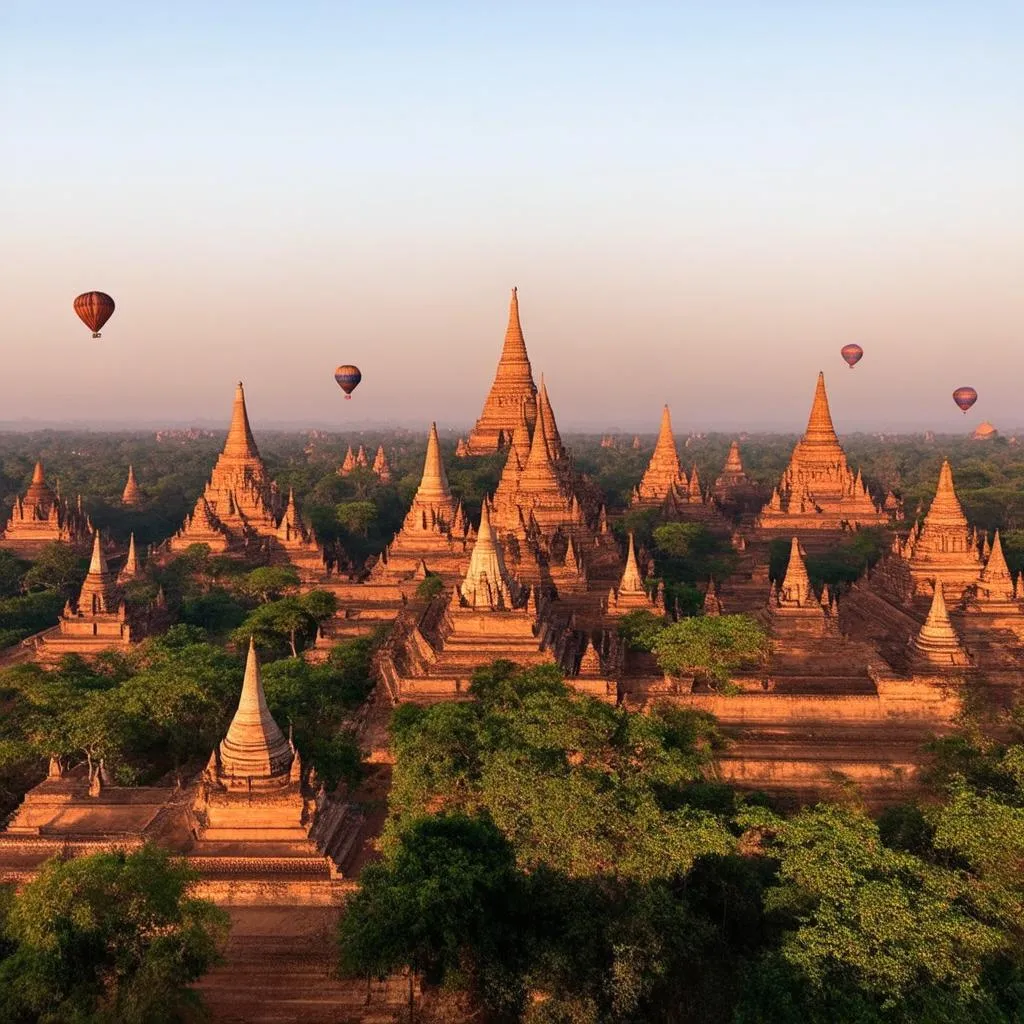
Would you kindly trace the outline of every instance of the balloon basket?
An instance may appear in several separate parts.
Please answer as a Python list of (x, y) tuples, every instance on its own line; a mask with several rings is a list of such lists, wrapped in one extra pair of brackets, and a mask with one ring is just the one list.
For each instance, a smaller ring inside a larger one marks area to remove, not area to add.
[(97, 339), (101, 338), (101, 334), (97, 332), (95, 332), (91, 335), (93, 339)]
[(351, 400), (352, 396), (347, 394), (344, 396), (345, 400)]

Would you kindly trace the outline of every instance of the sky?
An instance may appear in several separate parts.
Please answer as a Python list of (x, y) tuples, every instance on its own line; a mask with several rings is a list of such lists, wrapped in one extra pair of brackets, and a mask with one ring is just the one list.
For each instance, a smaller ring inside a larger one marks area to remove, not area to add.
[[(518, 286), (524, 331), (536, 376), (543, 370), (561, 427), (653, 430), (667, 401), (677, 430), (803, 429), (819, 368), (825, 371), (838, 429), (1024, 427), (1019, 398), (1024, 362), (1024, 3), (977, 0), (626, 2), (387, 0), (178, 0), (172, 3), (0, 1), (0, 419), (106, 424), (227, 423), (235, 381), (244, 379), (253, 426), (468, 425), (478, 416), (501, 349), (510, 287)], [(118, 310), (96, 342), (71, 311), (74, 295), (95, 288), (111, 293)], [(344, 361), (359, 365), (365, 377), (352, 402), (343, 402), (331, 374)], [(966, 420), (949, 397), (956, 386), (974, 385), (982, 396)], [(844, 343), (860, 342), (867, 355), (851, 372), (837, 354)]]

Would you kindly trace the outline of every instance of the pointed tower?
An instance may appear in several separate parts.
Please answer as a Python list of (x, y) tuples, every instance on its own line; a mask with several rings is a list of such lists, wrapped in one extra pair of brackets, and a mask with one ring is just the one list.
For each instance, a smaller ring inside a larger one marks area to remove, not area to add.
[(722, 615), (722, 604), (717, 594), (715, 584), (713, 578), (709, 578), (708, 586), (704, 596), (703, 605), (704, 615), (713, 617)]
[(738, 441), (732, 441), (721, 475), (716, 479), (713, 489), (714, 496), (722, 505), (741, 506), (752, 500), (756, 493), (755, 485), (746, 474), (743, 466)]
[(614, 616), (623, 615), (633, 611), (643, 610), (658, 614), (664, 613), (664, 604), (658, 592), (653, 595), (646, 588), (640, 572), (636, 556), (633, 533), (630, 532), (625, 566), (617, 588), (610, 590), (608, 597), (608, 614)]
[(346, 476), (350, 474), (356, 467), (356, 458), (353, 452), (351, 445), (349, 445), (341, 466), (338, 471), (339, 475)]
[(360, 444), (355, 459), (355, 466), (362, 468), (368, 468), (369, 466), (368, 458), (366, 453), (364, 445)]
[(547, 391), (543, 373), (537, 402), (538, 416), (543, 418), (545, 433), (547, 437), (549, 449), (552, 459), (556, 463), (565, 458), (565, 452)]
[(1020, 610), (1017, 601), (1017, 588), (1004, 556), (1000, 534), (997, 528), (992, 541), (991, 549), (968, 607), (973, 611), (1017, 615)]
[(378, 447), (372, 467), (372, 469), (382, 483), (391, 483), (392, 475), (390, 464), (387, 458), (383, 444)]
[(217, 763), (220, 781), (233, 782), (265, 781), (288, 776), (293, 761), (293, 750), (271, 715), (266, 703), (259, 662), (252, 639), (248, 652), (242, 689), (238, 706), (224, 738), (219, 745)]
[(92, 615), (115, 612), (118, 604), (115, 577), (109, 568), (102, 544), (100, 532), (96, 530), (95, 534), (92, 554), (89, 569), (81, 589), (77, 604), (79, 611), (84, 614)]
[(476, 609), (511, 610), (513, 606), (513, 586), (505, 566), (500, 543), (494, 537), (491, 528), (487, 500), (482, 505), (480, 525), (467, 572), (459, 590), (462, 599), (468, 607)]
[(688, 488), (685, 476), (681, 471), (679, 460), (672, 429), (669, 407), (664, 405), (659, 432), (654, 450), (647, 468), (640, 482), (634, 492), (632, 504), (638, 506), (660, 504), (667, 498), (674, 487)]
[(31, 481), (23, 497), (15, 500), (11, 515), (0, 535), (0, 546), (33, 558), (41, 546), (57, 541), (83, 547), (90, 539), (91, 529), (82, 508), (69, 505), (46, 482), (42, 461), (36, 461)]
[(778, 637), (822, 637), (826, 631), (826, 610), (814, 594), (798, 539), (793, 536), (786, 573), (781, 585), (772, 587), (769, 599), (768, 618), (772, 635)]
[(940, 472), (935, 496), (920, 530), (905, 553), (915, 595), (923, 596), (930, 594), (937, 580), (941, 582), (946, 595), (959, 602), (965, 595), (965, 591), (979, 581), (982, 563), (961, 505), (955, 491), (952, 472), (948, 460), (944, 460)]
[(962, 646), (949, 618), (945, 602), (942, 582), (937, 580), (934, 586), (934, 592), (929, 613), (921, 629), (911, 641), (911, 661), (921, 667), (942, 668), (965, 667), (970, 664), (970, 657)]
[(537, 418), (537, 392), (520, 322), (517, 292), (513, 287), (504, 343), (496, 374), (481, 415), (469, 437), (465, 450), (468, 455), (492, 454), (511, 439), (515, 429), (520, 404), (525, 403), (526, 418), (532, 430)]
[(436, 423), (432, 423), (429, 432), (423, 472), (420, 483), (405, 521), (405, 528), (431, 529), (435, 526), (442, 528), (450, 527), (456, 511), (456, 504), (451, 494), (441, 454)]
[(199, 496), (194, 507), (193, 511), (180, 531), (167, 542), (168, 550), (174, 553), (182, 553), (194, 544), (206, 544), (213, 553), (222, 553), (227, 551), (231, 543), (231, 536), (215, 516), (204, 494)]
[(119, 585), (138, 578), (141, 574), (141, 569), (137, 553), (134, 532), (130, 536), (129, 548), (126, 560), (117, 577), (117, 582)]
[(803, 436), (796, 446), (778, 488), (778, 500), (774, 497), (757, 518), (756, 525), (764, 530), (795, 531), (818, 530), (839, 531), (850, 527), (886, 525), (890, 520), (890, 515), (877, 506), (865, 487), (857, 485), (856, 476), (850, 468), (833, 426), (823, 373), (819, 373), (807, 427)]
[(131, 507), (138, 506), (142, 501), (142, 496), (134, 472), (133, 466), (129, 464), (127, 481), (123, 491), (121, 500), (123, 505)]
[[(278, 510), (275, 496), (250, 428), (243, 385), (239, 381), (235, 394), (230, 425), (223, 450), (218, 458), (203, 494), (210, 514), (220, 533), (227, 539), (229, 548), (243, 549), (247, 541), (276, 535)], [(192, 528), (188, 525), (168, 543), (171, 551), (179, 551), (195, 540), (181, 544), (178, 539)]]

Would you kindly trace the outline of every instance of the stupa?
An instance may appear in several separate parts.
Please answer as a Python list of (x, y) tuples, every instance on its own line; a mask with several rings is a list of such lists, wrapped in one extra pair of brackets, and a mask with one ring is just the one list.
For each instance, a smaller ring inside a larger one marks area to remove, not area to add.
[(764, 530), (794, 532), (829, 530), (834, 531), (861, 526), (876, 526), (889, 524), (890, 516), (877, 506), (867, 489), (859, 472), (855, 475), (849, 467), (832, 422), (823, 373), (819, 373), (807, 429), (795, 448), (780, 483), (756, 520), (756, 525)]
[(951, 623), (946, 608), (941, 579), (934, 583), (934, 594), (926, 620), (911, 642), (910, 658), (913, 664), (924, 669), (961, 668), (971, 665), (971, 659), (963, 647)]
[(436, 598), (410, 621), (400, 619), (395, 631), (397, 642), (388, 645), (381, 660), (381, 672), (393, 699), (420, 701), (464, 699), (474, 670), (499, 658), (506, 658), (524, 667), (558, 662), (570, 674), (576, 671), (587, 639), (571, 625), (571, 617), (554, 602), (538, 601), (531, 587), (520, 587), (507, 573), (500, 540), (493, 534), (486, 500), (470, 562), (461, 584)]
[(453, 530), (458, 507), (451, 493), (441, 454), (436, 424), (432, 423), (429, 433), (422, 477), (401, 529), (384, 552), (371, 573), (372, 580), (394, 579), (398, 577), (411, 578), (423, 565), (428, 572), (451, 573), (465, 551), (464, 536), (455, 536)]
[(206, 529), (207, 511), (215, 527), (209, 534), (222, 533), (231, 548), (240, 548), (256, 539), (276, 537), (278, 526), (275, 496), (250, 428), (242, 382), (237, 385), (230, 426), (224, 448), (215, 465), (203, 495), (206, 505), (197, 507), (185, 528), (167, 543), (171, 551), (181, 551), (198, 541), (194, 535)]
[(197, 500), (192, 513), (188, 516), (183, 526), (167, 543), (168, 550), (175, 553), (183, 552), (193, 545), (206, 545), (212, 553), (222, 553), (227, 551), (231, 543), (231, 537), (227, 530), (214, 516), (204, 493)]
[(637, 563), (633, 532), (629, 536), (626, 563), (618, 586), (609, 590), (607, 602), (607, 613), (612, 616), (624, 615), (634, 611), (643, 610), (662, 615), (665, 611), (663, 598), (660, 592), (650, 593), (645, 585)]
[(660, 505), (676, 491), (682, 500), (688, 500), (688, 481), (681, 468), (672, 430), (669, 406), (664, 405), (660, 427), (655, 447), (644, 475), (634, 490), (631, 503), (635, 506), (648, 506)]
[(369, 468), (369, 463), (365, 449), (364, 445), (360, 444), (355, 459), (355, 466), (359, 468)]
[(316, 583), (325, 572), (325, 559), (323, 550), (317, 540), (315, 534), (302, 517), (297, 505), (293, 489), (290, 489), (287, 504), (276, 534), (275, 552), (280, 552), (288, 562), (295, 566), (303, 582)]
[(33, 640), (36, 657), (44, 661), (54, 661), (69, 653), (89, 655), (111, 648), (128, 648), (132, 641), (132, 629), (129, 623), (126, 608), (114, 574), (110, 569), (103, 548), (100, 532), (96, 530), (89, 569), (76, 602), (67, 602), (56, 627), (46, 631)]
[(351, 445), (349, 445), (341, 466), (339, 467), (338, 474), (344, 476), (349, 475), (356, 467), (356, 458), (353, 452)]
[(250, 643), (239, 705), (223, 740), (211, 756), (192, 803), (191, 820), (197, 841), (190, 853), (197, 865), (210, 870), (214, 858), (257, 857), (260, 847), (291, 873), (301, 871), (321, 880), (337, 877), (338, 831), (345, 816), (343, 807), (336, 805), (303, 769), (300, 756), (291, 740), (285, 737), (267, 707), (255, 645)]
[(721, 475), (715, 481), (712, 493), (717, 502), (724, 507), (740, 509), (750, 503), (757, 494), (757, 487), (747, 475), (743, 466), (739, 444), (735, 439), (731, 444)]
[(797, 635), (824, 637), (832, 620), (833, 610), (831, 596), (825, 591), (822, 601), (814, 594), (798, 538), (793, 537), (785, 576), (781, 584), (772, 586), (768, 606), (768, 624), (773, 637), (791, 637)]
[(383, 444), (379, 445), (373, 462), (372, 469), (382, 483), (389, 483), (392, 478), (392, 472)]
[(122, 585), (139, 578), (141, 574), (141, 567), (137, 552), (134, 531), (130, 536), (129, 547), (127, 557), (124, 564), (117, 575), (117, 584)]
[(525, 414), (531, 430), (537, 418), (537, 392), (519, 318), (517, 290), (513, 287), (510, 305), (508, 323), (501, 355), (495, 377), (481, 414), (463, 449), (465, 455), (479, 455), (492, 454), (509, 443), (517, 423), (520, 406), (525, 403)]
[(35, 466), (31, 482), (24, 496), (16, 499), (11, 515), (0, 538), (0, 546), (28, 555), (34, 555), (42, 545), (58, 541), (74, 545), (83, 545), (87, 542), (92, 528), (79, 503), (73, 506), (62, 500), (46, 482), (42, 462), (38, 461)]
[(121, 500), (123, 505), (131, 507), (137, 506), (142, 503), (142, 495), (135, 476), (133, 467), (130, 463), (128, 470), (128, 477), (123, 491)]

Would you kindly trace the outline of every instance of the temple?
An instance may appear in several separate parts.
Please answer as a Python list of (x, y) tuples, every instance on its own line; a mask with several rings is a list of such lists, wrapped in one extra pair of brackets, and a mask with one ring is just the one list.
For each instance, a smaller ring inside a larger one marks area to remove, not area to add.
[(123, 505), (130, 507), (134, 507), (142, 504), (142, 496), (140, 488), (139, 489), (133, 467), (129, 464), (127, 480), (122, 494), (121, 501)]
[(460, 453), (468, 456), (492, 454), (508, 445), (516, 428), (522, 407), (531, 430), (537, 418), (537, 392), (519, 318), (517, 290), (513, 287), (505, 338), (496, 374), (482, 411), (465, 445), (460, 446)]
[(760, 496), (760, 490), (745, 472), (738, 442), (732, 441), (721, 475), (716, 479), (711, 493), (719, 506), (727, 512), (739, 514), (754, 508)]
[(663, 596), (657, 592), (652, 595), (648, 590), (641, 575), (636, 558), (633, 532), (628, 536), (628, 549), (625, 567), (617, 587), (609, 590), (607, 604), (607, 614), (614, 616), (623, 615), (633, 611), (643, 610), (662, 615), (665, 611)]
[(675, 492), (688, 493), (688, 482), (685, 474), (681, 468), (672, 429), (669, 407), (664, 405), (659, 431), (654, 450), (643, 476), (634, 490), (631, 504), (635, 506), (654, 506), (661, 505)]
[(382, 443), (378, 448), (372, 466), (372, 470), (382, 483), (391, 483), (392, 475), (391, 467), (386, 454)]
[(28, 556), (35, 555), (43, 545), (54, 542), (62, 542), (77, 546), (86, 543), (92, 531), (92, 527), (79, 502), (76, 506), (68, 505), (46, 482), (42, 462), (36, 462), (31, 482), (24, 496), (16, 499), (12, 512), (0, 537), (0, 546)]
[(109, 567), (103, 547), (100, 532), (96, 530), (89, 569), (76, 601), (67, 602), (56, 627), (47, 630), (26, 642), (32, 646), (38, 659), (45, 662), (52, 662), (69, 653), (89, 655), (113, 648), (127, 649), (132, 644), (132, 629), (117, 579)]
[(169, 549), (174, 552), (184, 551), (194, 543), (209, 543), (213, 535), (221, 535), (226, 543), (224, 547), (216, 541), (216, 549), (240, 549), (261, 538), (276, 536), (278, 525), (274, 497), (270, 482), (250, 428), (242, 382), (237, 386), (229, 429), (224, 448), (215, 465), (202, 497), (203, 505), (198, 504), (184, 528), (169, 541)]
[(765, 531), (784, 531), (789, 534), (810, 531), (837, 531), (864, 526), (881, 526), (890, 523), (890, 516), (874, 502), (859, 472), (855, 475), (850, 468), (833, 426), (823, 374), (819, 373), (807, 429), (795, 448), (780, 483), (756, 520), (756, 526)]

